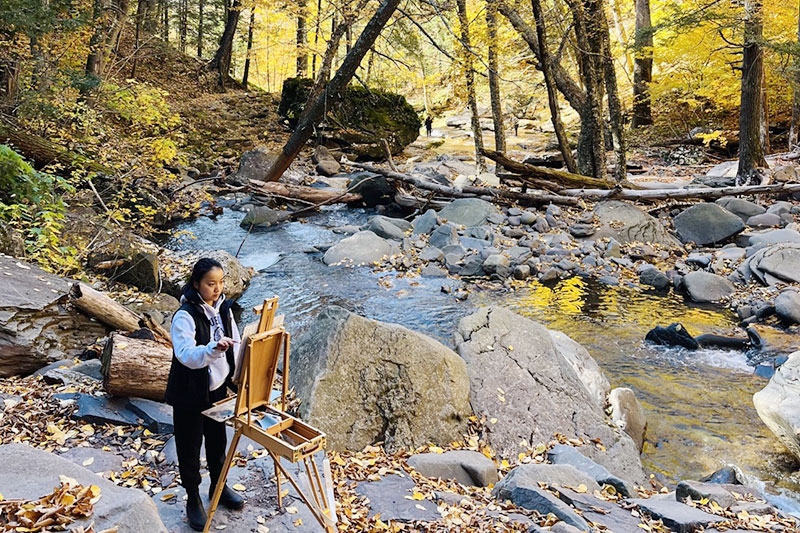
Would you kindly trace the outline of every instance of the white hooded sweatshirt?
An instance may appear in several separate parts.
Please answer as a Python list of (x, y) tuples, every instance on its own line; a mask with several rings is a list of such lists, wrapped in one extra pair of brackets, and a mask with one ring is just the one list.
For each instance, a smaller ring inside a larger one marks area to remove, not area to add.
[[(173, 317), (171, 329), (172, 342), (176, 358), (185, 366), (192, 369), (207, 367), (209, 374), (209, 390), (213, 391), (222, 386), (230, 370), (224, 351), (215, 350), (218, 340), (224, 336), (224, 327), (219, 313), (221, 305), (225, 298), (222, 294), (212, 307), (203, 301), (202, 308), (211, 325), (210, 335), (211, 339), (207, 345), (197, 346), (195, 338), (196, 328), (194, 321), (190, 313), (182, 309), (177, 311)], [(237, 369), (241, 363), (240, 345), (241, 339), (239, 331), (231, 311), (231, 337), (234, 341), (233, 352)], [(186, 302), (185, 298), (181, 296), (181, 303)]]

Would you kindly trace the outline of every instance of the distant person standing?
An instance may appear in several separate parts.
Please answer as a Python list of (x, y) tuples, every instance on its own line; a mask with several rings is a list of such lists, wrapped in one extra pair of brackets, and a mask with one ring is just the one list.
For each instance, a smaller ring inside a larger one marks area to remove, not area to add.
[(520, 136), (518, 135), (519, 125), (519, 119), (516, 117), (514, 117), (513, 122), (513, 127), (515, 132), (515, 136)]
[(430, 137), (432, 133), (432, 117), (428, 114), (424, 122), (427, 136)]

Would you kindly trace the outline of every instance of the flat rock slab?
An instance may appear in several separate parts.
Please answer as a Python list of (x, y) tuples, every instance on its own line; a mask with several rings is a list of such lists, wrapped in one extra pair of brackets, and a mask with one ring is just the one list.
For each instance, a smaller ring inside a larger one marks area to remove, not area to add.
[(173, 433), (174, 431), (172, 406), (166, 404), (146, 399), (138, 398), (130, 398), (128, 402), (128, 408), (143, 419), (146, 426), (150, 431), (158, 434)]
[(629, 510), (623, 509), (617, 504), (597, 498), (587, 493), (579, 493), (567, 488), (556, 488), (561, 500), (581, 511), (581, 516), (586, 520), (594, 524), (601, 525), (613, 532), (628, 532), (639, 531), (640, 520), (632, 515)]
[(360, 495), (367, 497), (370, 501), (371, 517), (380, 513), (381, 520), (385, 522), (392, 520), (403, 522), (422, 521), (435, 521), (441, 518), (438, 512), (436, 503), (428, 500), (414, 500), (405, 498), (412, 495), (415, 484), (409, 477), (402, 477), (398, 475), (388, 475), (379, 481), (367, 481), (359, 483), (356, 488), (356, 492)]
[(686, 505), (676, 500), (674, 493), (661, 497), (657, 496), (649, 499), (635, 499), (629, 500), (656, 519), (661, 519), (666, 526), (678, 533), (690, 533), (714, 523), (722, 521), (723, 517), (717, 516)]
[(442, 453), (428, 453), (413, 455), (407, 461), (409, 465), (428, 478), (454, 480), (463, 485), (484, 487), (497, 482), (498, 478), (496, 466), (493, 461), (480, 452), (467, 450), (455, 450)]
[[(116, 398), (98, 397), (81, 393), (65, 395), (70, 396), (77, 402), (77, 410), (72, 414), (72, 418), (82, 420), (93, 423), (102, 424), (108, 423), (114, 425), (133, 426), (144, 425), (144, 421), (137, 415), (127, 408), (128, 400), (125, 398)], [(54, 395), (62, 400), (61, 395)]]
[(607, 484), (612, 486), (621, 494), (627, 498), (636, 494), (635, 486), (612, 474), (603, 466), (590, 459), (579, 452), (576, 448), (566, 445), (557, 445), (548, 452), (548, 458), (552, 463), (560, 465), (570, 465), (594, 479), (600, 486)]
[(89, 447), (76, 447), (70, 449), (59, 456), (98, 474), (102, 474), (112, 472), (121, 472), (123, 469), (123, 464), (124, 457), (114, 453)]
[(118, 533), (159, 533), (168, 531), (163, 524), (151, 499), (141, 490), (121, 487), (101, 478), (91, 471), (62, 457), (21, 444), (0, 445), (0, 489), (5, 499), (37, 499), (52, 492), (54, 488), (59, 486), (59, 476), (64, 475), (74, 479), (83, 486), (97, 485), (100, 489), (101, 498), (94, 504), (94, 513), (90, 516), (71, 523), (70, 527), (82, 526), (87, 529), (92, 522), (96, 532), (115, 527)]

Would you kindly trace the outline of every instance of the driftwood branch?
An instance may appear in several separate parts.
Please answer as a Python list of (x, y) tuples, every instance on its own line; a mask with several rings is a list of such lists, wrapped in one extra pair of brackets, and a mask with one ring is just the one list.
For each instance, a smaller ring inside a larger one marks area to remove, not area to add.
[[(500, 152), (485, 149), (481, 151), (487, 158), (491, 159), (507, 170), (519, 175), (519, 179), (534, 186), (551, 188), (555, 185), (570, 187), (587, 187), (595, 189), (613, 189), (617, 186), (617, 182), (593, 178), (561, 170), (536, 166), (515, 161)], [(621, 184), (631, 189), (640, 189), (636, 185), (624, 180)]]
[(411, 184), (416, 188), (435, 192), (453, 198), (480, 198), (492, 201), (499, 199), (512, 200), (524, 205), (542, 205), (552, 203), (566, 205), (577, 205), (579, 199), (541, 192), (533, 193), (525, 193), (490, 187), (465, 186), (460, 189), (443, 185), (409, 175), (384, 169), (370, 165), (346, 161), (348, 165), (382, 175), (388, 178)]
[(793, 193), (800, 191), (800, 184), (778, 184), (774, 185), (768, 185), (728, 187), (714, 188), (706, 187), (675, 189), (662, 189), (640, 190), (621, 189), (613, 190), (589, 189), (568, 189), (559, 191), (561, 195), (591, 200), (602, 199), (656, 200), (667, 199), (714, 199), (734, 195), (743, 195)]
[(278, 182), (267, 182), (250, 179), (248, 188), (252, 191), (258, 193), (303, 201), (312, 204), (320, 205), (337, 202), (346, 203), (359, 202), (362, 198), (360, 194), (352, 193), (343, 194), (339, 191), (332, 191), (297, 185), (291, 185)]

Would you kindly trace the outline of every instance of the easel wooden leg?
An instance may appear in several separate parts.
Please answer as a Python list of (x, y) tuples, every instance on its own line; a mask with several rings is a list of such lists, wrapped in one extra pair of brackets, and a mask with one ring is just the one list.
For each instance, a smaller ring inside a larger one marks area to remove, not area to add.
[[(325, 488), (320, 481), (318, 484), (314, 478), (320, 479), (317, 473), (312, 478), (312, 473), (307, 461), (311, 460), (313, 463), (313, 458), (306, 457), (303, 462), (303, 466), (306, 471), (310, 485), (309, 489), (313, 498), (314, 502), (306, 495), (292, 475), (288, 472), (280, 462), (280, 458), (275, 454), (268, 450), (268, 451), (274, 462), (277, 471), (287, 479), (297, 492), (314, 517), (327, 533), (336, 533), (335, 520), (332, 518), (335, 511), (331, 512), (327, 506), (322, 506), (319, 501), (326, 501), (324, 494)], [(317, 472), (316, 468), (313, 469)]]
[(214, 491), (213, 496), (210, 502), (207, 516), (207, 520), (204, 528), (203, 533), (208, 533), (223, 490), (225, 486), (227, 476), (234, 457), (239, 440), (242, 434), (238, 425), (234, 434)]
[[(283, 511), (283, 502), (281, 484), (281, 473), (276, 462), (274, 464), (274, 466), (276, 479), (278, 507), (279, 511)], [(276, 457), (272, 456), (273, 460), (276, 461)]]

